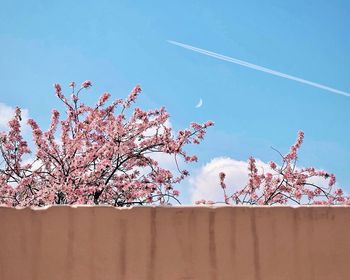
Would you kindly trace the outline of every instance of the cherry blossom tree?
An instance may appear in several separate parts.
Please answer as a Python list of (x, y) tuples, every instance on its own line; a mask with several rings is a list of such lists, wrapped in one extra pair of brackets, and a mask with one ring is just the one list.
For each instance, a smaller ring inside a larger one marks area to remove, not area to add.
[[(257, 167), (255, 158), (250, 157), (248, 161), (248, 181), (246, 185), (232, 194), (228, 196), (225, 180), (226, 174), (222, 172), (219, 173), (219, 178), (220, 186), (223, 191), (223, 203), (237, 205), (273, 205), (277, 204), (281, 205), (292, 204), (298, 205), (302, 204), (313, 205), (325, 205), (350, 204), (350, 198), (346, 196), (341, 188), (335, 188), (336, 179), (335, 175), (312, 167), (302, 168), (297, 168), (298, 152), (304, 138), (304, 133), (300, 130), (296, 141), (291, 147), (289, 152), (284, 156), (276, 150), (280, 155), (283, 163), (279, 165), (271, 160), (270, 165), (270, 170), (259, 172)], [(320, 178), (328, 182), (326, 186), (314, 183), (316, 178)], [(210, 204), (221, 203), (208, 200), (201, 200), (196, 202), (198, 204)]]
[(99, 204), (119, 206), (156, 203), (164, 204), (173, 199), (177, 200), (179, 193), (173, 186), (189, 175), (188, 171), (178, 168), (178, 175), (162, 167), (152, 156), (158, 153), (172, 155), (176, 163), (180, 158), (186, 162), (197, 161), (196, 155), (188, 155), (183, 148), (188, 144), (199, 144), (203, 138), (208, 127), (213, 125), (212, 120), (203, 124), (191, 123), (190, 128), (181, 130), (176, 134), (166, 125), (169, 115), (165, 108), (154, 110), (144, 111), (139, 108), (131, 109), (142, 89), (137, 85), (125, 99), (117, 99), (108, 103), (111, 97), (109, 93), (102, 94), (95, 106), (88, 106), (80, 101), (80, 96), (92, 85), (90, 81), (85, 81), (78, 89), (73, 81), (70, 85), (71, 91), (70, 99), (64, 95), (59, 84), (54, 85), (56, 95), (65, 106), (66, 118), (61, 121), (59, 110), (53, 110), (49, 129), (44, 132), (33, 118), (28, 120), (33, 136), (34, 154), (30, 148), (28, 142), (24, 140), (21, 131), (21, 110), (16, 108), (15, 115), (9, 122), (9, 131), (0, 133), (0, 151), (2, 158), (0, 165), (0, 204), (15, 207), (52, 205), (57, 204)]

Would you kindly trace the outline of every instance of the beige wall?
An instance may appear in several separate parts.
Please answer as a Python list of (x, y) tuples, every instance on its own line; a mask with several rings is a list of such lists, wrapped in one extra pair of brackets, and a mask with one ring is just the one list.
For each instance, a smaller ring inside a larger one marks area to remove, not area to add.
[(130, 209), (117, 209), (106, 207), (54, 207), (46, 210), (41, 210), (0, 208), (0, 280), (16, 280), (39, 279), (45, 280), (126, 279), (140, 280), (162, 279), (166, 280), (215, 279), (221, 280), (234, 279), (281, 280), (285, 279), (302, 280), (345, 280), (350, 279), (350, 207), (306, 207), (300, 208), (278, 207), (269, 208), (229, 207), (210, 208), (202, 207), (184, 207), (162, 208), (143, 207)]

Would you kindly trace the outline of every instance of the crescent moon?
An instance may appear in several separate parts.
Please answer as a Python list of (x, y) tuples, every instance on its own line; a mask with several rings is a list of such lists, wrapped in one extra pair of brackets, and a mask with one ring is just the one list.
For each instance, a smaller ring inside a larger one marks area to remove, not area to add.
[(194, 107), (199, 108), (203, 105), (203, 102), (201, 98), (200, 99), (198, 103), (198, 104)]

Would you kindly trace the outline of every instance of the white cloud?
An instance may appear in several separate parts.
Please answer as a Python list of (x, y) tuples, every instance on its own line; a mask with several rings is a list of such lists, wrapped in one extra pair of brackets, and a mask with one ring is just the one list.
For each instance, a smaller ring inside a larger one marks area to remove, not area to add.
[(213, 159), (208, 163), (203, 166), (191, 177), (189, 181), (191, 188), (191, 198), (192, 202), (203, 199), (217, 201), (223, 201), (223, 192), (219, 184), (219, 173), (223, 171), (226, 175), (226, 179), (227, 191), (229, 194), (245, 185), (247, 181), (248, 175), (247, 162), (237, 160), (227, 157), (218, 157)]
[[(3, 103), (0, 103), (0, 131), (7, 131), (8, 129), (8, 123), (10, 119), (12, 119), (15, 114), (15, 108), (10, 106)], [(27, 127), (26, 123), (29, 117), (29, 114), (27, 109), (21, 109), (21, 115), (22, 119), (21, 124), (24, 129)]]
[[(175, 160), (174, 155), (167, 154), (162, 152), (163, 153), (152, 153), (150, 156), (152, 159), (157, 161), (160, 167), (167, 169), (173, 172), (176, 172), (177, 168)], [(178, 160), (179, 165), (183, 162), (182, 158), (181, 160)]]

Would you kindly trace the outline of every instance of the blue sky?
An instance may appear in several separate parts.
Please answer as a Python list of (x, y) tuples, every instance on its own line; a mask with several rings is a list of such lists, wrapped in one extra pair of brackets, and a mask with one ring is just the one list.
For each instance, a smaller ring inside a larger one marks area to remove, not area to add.
[[(260, 65), (349, 92), (350, 88), (349, 70), (350, 58), (350, 1), (342, 1), (132, 1), (0, 1), (0, 81), (1, 85), (0, 102), (12, 107), (17, 105), (28, 109), (30, 116), (38, 120), (42, 126), (47, 127), (51, 109), (60, 106), (53, 93), (52, 85), (55, 81), (66, 85), (73, 80), (79, 83), (89, 78), (95, 85), (86, 96), (87, 101), (95, 101), (101, 92), (108, 91), (115, 97), (124, 97), (135, 84), (141, 84), (143, 91), (138, 104), (144, 108), (153, 108), (165, 105), (171, 115), (171, 123), (175, 129), (186, 127), (192, 121), (202, 122), (211, 119), (217, 124), (208, 131), (206, 139), (202, 144), (190, 149), (199, 155), (199, 162), (191, 169), (195, 175), (201, 167), (215, 158), (224, 156), (243, 161), (253, 155), (265, 162), (278, 158), (271, 145), (285, 153), (295, 140), (298, 129), (305, 131), (305, 141), (300, 154), (300, 165), (311, 165), (335, 173), (340, 184), (350, 192), (350, 161), (349, 98), (202, 55), (170, 44), (165, 40), (174, 40)], [(190, 200), (186, 181), (182, 187), (185, 203)], [(204, 105), (197, 110), (195, 106), (201, 97)]]

